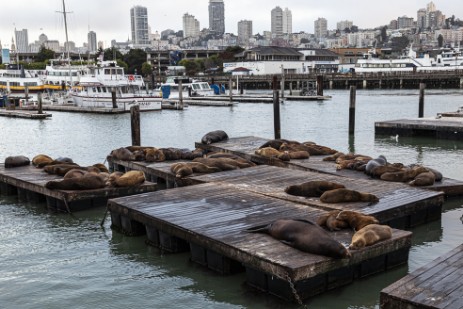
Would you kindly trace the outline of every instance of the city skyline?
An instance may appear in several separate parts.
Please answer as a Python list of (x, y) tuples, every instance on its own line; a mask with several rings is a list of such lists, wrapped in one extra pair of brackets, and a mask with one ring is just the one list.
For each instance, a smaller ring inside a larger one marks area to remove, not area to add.
[[(292, 32), (305, 32), (314, 33), (314, 21), (321, 17), (327, 20), (329, 30), (335, 29), (338, 21), (351, 20), (357, 27), (366, 29), (388, 24), (393, 19), (404, 16), (411, 17), (416, 20), (418, 10), (425, 7), (430, 1), (414, 1), (408, 2), (390, 1), (386, 3), (360, 0), (353, 5), (346, 2), (335, 0), (314, 5), (302, 0), (291, 0), (283, 1), (279, 0), (257, 1), (250, 2), (225, 0), (225, 32), (237, 34), (237, 25), (239, 20), (249, 20), (253, 22), (253, 34), (271, 30), (270, 11), (277, 6), (287, 8), (292, 11)], [(190, 1), (182, 0), (177, 1), (173, 11), (169, 2), (155, 3), (148, 0), (130, 0), (114, 5), (114, 1), (104, 0), (90, 2), (86, 0), (74, 1), (66, 0), (66, 6), (69, 40), (80, 46), (87, 42), (88, 31), (94, 31), (99, 41), (103, 41), (105, 47), (109, 47), (111, 40), (126, 41), (131, 39), (130, 8), (139, 5), (148, 8), (148, 23), (152, 33), (170, 29), (177, 31), (182, 30), (182, 17), (187, 12), (195, 17), (199, 21), (201, 29), (209, 27), (209, 19), (208, 10), (209, 0), (198, 0), (193, 7)], [(2, 4), (3, 12), (9, 12), (0, 18), (0, 39), (3, 47), (10, 46), (11, 40), (14, 36), (14, 30), (28, 29), (29, 44), (38, 39), (39, 35), (43, 33), (53, 40), (59, 40), (62, 45), (65, 41), (64, 24), (64, 16), (56, 11), (62, 11), (62, 0), (43, 0), (39, 2), (33, 2), (22, 0), (13, 1)], [(447, 1), (441, 0), (434, 0), (435, 7), (448, 17), (454, 14), (456, 18), (463, 19), (463, 8), (457, 4), (456, 0)]]

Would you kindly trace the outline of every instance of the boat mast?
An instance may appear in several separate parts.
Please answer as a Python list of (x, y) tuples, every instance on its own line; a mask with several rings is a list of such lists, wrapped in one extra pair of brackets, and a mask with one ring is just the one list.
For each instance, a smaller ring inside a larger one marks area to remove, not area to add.
[(65, 30), (66, 42), (66, 48), (68, 60), (69, 69), (70, 85), (71, 87), (72, 85), (72, 80), (71, 67), (71, 63), (70, 54), (68, 37), (67, 22), (67, 14), (65, 6), (65, 2), (66, 1), (62, 0), (63, 10), (64, 11), (59, 13), (63, 13), (64, 19)]

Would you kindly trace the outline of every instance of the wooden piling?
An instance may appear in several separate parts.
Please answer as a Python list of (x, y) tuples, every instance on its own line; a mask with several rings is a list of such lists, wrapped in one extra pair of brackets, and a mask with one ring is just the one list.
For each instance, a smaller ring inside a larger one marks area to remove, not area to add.
[(419, 107), (418, 116), (419, 118), (423, 118), (424, 116), (424, 92), (426, 84), (424, 83), (420, 83), (419, 88), (420, 86), (419, 99)]
[(139, 146), (141, 145), (140, 134), (140, 107), (137, 105), (135, 105), (130, 108), (131, 120), (132, 145), (135, 146)]
[(178, 82), (179, 94), (179, 102), (180, 110), (183, 110), (184, 106), (183, 97), (183, 88), (182, 81), (180, 78)]
[(317, 78), (317, 96), (323, 96), (323, 75), (318, 75)]
[(279, 94), (277, 88), (277, 77), (275, 74), (273, 77), (273, 99), (274, 119), (274, 133), (275, 139), (281, 139), (280, 115), (279, 98)]
[(38, 102), (38, 114), (43, 114), (42, 107), (42, 94), (40, 91), (37, 96)]
[(282, 98), (286, 97), (284, 96), (285, 86), (285, 79), (284, 68), (282, 65), (281, 70), (281, 80), (280, 84), (281, 90), (281, 98)]
[(233, 85), (232, 78), (230, 75), (229, 80), (229, 98), (230, 102), (233, 101)]
[(113, 88), (111, 89), (112, 103), (113, 108), (117, 108), (116, 95), (116, 90), (117, 89)]
[(349, 134), (354, 134), (355, 130), (355, 119), (356, 91), (356, 86), (350, 86), (350, 95), (349, 114)]

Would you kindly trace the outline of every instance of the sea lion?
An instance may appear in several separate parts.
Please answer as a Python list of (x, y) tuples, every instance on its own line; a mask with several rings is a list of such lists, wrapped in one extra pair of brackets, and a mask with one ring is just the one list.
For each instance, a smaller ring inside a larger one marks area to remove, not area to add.
[(217, 131), (212, 131), (204, 135), (201, 140), (202, 144), (209, 144), (218, 142), (226, 140), (229, 138), (225, 131), (219, 130), (215, 130)]
[(428, 167), (426, 167), (427, 169), (433, 173), (435, 177), (435, 181), (438, 182), (442, 181), (443, 177), (442, 173), (432, 168)]
[(257, 233), (265, 233), (286, 244), (305, 252), (336, 258), (347, 258), (351, 256), (349, 251), (340, 243), (331, 237), (323, 228), (312, 222), (300, 219), (278, 219), (269, 224), (249, 229), (246, 231)]
[(289, 161), (290, 159), (289, 154), (286, 152), (282, 152), (278, 150), (271, 147), (266, 147), (264, 148), (256, 149), (255, 154), (265, 157), (270, 158), (277, 158), (283, 161)]
[(340, 210), (334, 210), (320, 216), (317, 220), (317, 224), (322, 227), (325, 226), (328, 230), (333, 231), (337, 231), (349, 227), (349, 225), (346, 221), (337, 219), (337, 215), (342, 211)]
[(125, 161), (139, 161), (144, 160), (144, 155), (143, 151), (139, 150), (137, 150), (133, 152), (124, 147), (120, 147), (122, 148), (115, 149), (111, 151), (110, 155), (113, 159)]
[(71, 169), (64, 175), (63, 179), (66, 179), (80, 177), (84, 176), (87, 172), (87, 171), (80, 169)]
[(371, 157), (359, 155), (351, 159), (346, 159), (342, 160), (341, 161), (339, 157), (336, 161), (336, 168), (337, 170), (346, 169), (354, 169), (354, 166), (367, 164), (371, 159)]
[(133, 170), (125, 173), (119, 177), (114, 179), (114, 186), (117, 187), (130, 187), (137, 186), (141, 184), (145, 181), (145, 176), (143, 172), (141, 171)]
[(331, 155), (337, 153), (337, 150), (331, 148), (326, 146), (316, 144), (312, 142), (303, 142), (302, 144), (306, 146), (310, 155), (316, 155), (314, 156), (323, 155)]
[(322, 159), (322, 161), (335, 161), (341, 156), (345, 154), (342, 152), (337, 152), (333, 154)]
[[(402, 167), (395, 166), (390, 164), (386, 164), (388, 165), (382, 165), (376, 166), (370, 169), (369, 175), (374, 178), (380, 178), (382, 174), (387, 173), (394, 172), (398, 172), (402, 170)], [(365, 172), (366, 174), (366, 169)]]
[(197, 158), (193, 159), (193, 162), (199, 162), (204, 164), (210, 167), (215, 167), (220, 169), (221, 171), (232, 170), (240, 168), (246, 168), (254, 166), (256, 164), (246, 162), (242, 162), (242, 160), (236, 160), (229, 158), (212, 158), (208, 157), (210, 158)]
[(320, 197), (320, 201), (326, 203), (333, 203), (354, 202), (366, 202), (375, 203), (379, 201), (378, 197), (374, 195), (369, 193), (365, 193), (357, 191), (344, 188), (339, 188), (341, 189), (336, 189), (327, 191), (323, 193)]
[(62, 164), (48, 165), (43, 168), (43, 172), (44, 171), (49, 174), (53, 174), (61, 176), (64, 176), (69, 170), (74, 169), (81, 169), (87, 171), (87, 168), (83, 167), (81, 167), (74, 163), (72, 164)]
[(47, 155), (43, 154), (38, 154), (40, 155), (36, 155), (32, 160), (32, 164), (37, 167), (40, 168), (41, 168), (49, 164), (54, 161), (52, 158)]
[(374, 216), (368, 215), (353, 211), (343, 210), (345, 211), (340, 211), (335, 219), (340, 220), (345, 222), (355, 231), (357, 231), (370, 224), (378, 224), (379, 222)]
[(101, 163), (97, 163), (92, 165), (94, 167), (95, 167), (101, 172), (109, 173), (109, 172), (108, 168), (103, 164)]
[(357, 250), (375, 244), (380, 241), (392, 238), (392, 230), (389, 226), (385, 225), (373, 224), (369, 224), (356, 232), (353, 236), (351, 243), (348, 248), (351, 250)]
[(87, 173), (81, 177), (77, 177), (65, 179), (58, 181), (48, 181), (44, 186), (49, 189), (68, 190), (88, 190), (104, 188), (106, 184), (103, 178), (98, 175), (94, 173)]
[(178, 162), (180, 163), (175, 163), (171, 165), (171, 170), (175, 175), (178, 178), (182, 178), (190, 175), (196, 172), (197, 173), (212, 173), (219, 172), (222, 170), (216, 167), (211, 167), (199, 162)]
[(376, 158), (377, 159), (372, 159), (369, 161), (368, 162), (365, 169), (365, 173), (368, 175), (371, 175), (372, 170), (376, 167), (380, 166), (384, 166), (387, 164), (387, 160), (385, 156), (383, 155), (381, 155)]
[(30, 160), (28, 157), (20, 155), (21, 156), (10, 156), (6, 158), (5, 157), (4, 166), (6, 168), (12, 168), (17, 167), (30, 165)]
[(333, 182), (325, 181), (310, 181), (297, 185), (291, 185), (285, 188), (285, 193), (297, 196), (312, 197), (320, 197), (325, 191), (342, 188), (345, 188), (345, 186), (341, 184)]
[(117, 171), (110, 174), (109, 175), (106, 180), (105, 184), (109, 187), (115, 187), (115, 183), (116, 179), (118, 179), (125, 173), (118, 171)]
[(299, 142), (283, 139), (274, 139), (266, 142), (262, 145), (258, 149), (270, 147), (275, 149), (278, 150), (279, 150), (282, 145), (282, 144), (286, 143), (287, 144), (292, 144), (297, 143)]
[(381, 180), (393, 182), (406, 182), (410, 181), (415, 178), (417, 174), (417, 170), (415, 170), (411, 168), (404, 168), (396, 172), (389, 172), (383, 173), (380, 177)]
[(309, 159), (310, 155), (309, 152), (301, 150), (302, 151), (293, 151), (289, 152), (289, 155), (290, 159)]
[(435, 175), (433, 172), (429, 171), (428, 172), (424, 172), (417, 175), (413, 180), (409, 182), (409, 185), (416, 186), (429, 186), (434, 184), (435, 182)]
[(71, 159), (72, 158), (67, 157), (59, 157), (53, 160), (53, 164), (71, 164), (75, 162)]

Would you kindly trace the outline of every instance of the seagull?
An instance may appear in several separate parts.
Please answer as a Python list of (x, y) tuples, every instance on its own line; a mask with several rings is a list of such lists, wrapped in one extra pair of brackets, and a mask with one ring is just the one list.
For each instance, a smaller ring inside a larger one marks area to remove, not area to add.
[(394, 136), (390, 136), (390, 139), (395, 139), (396, 142), (398, 142), (399, 135), (397, 134)]

